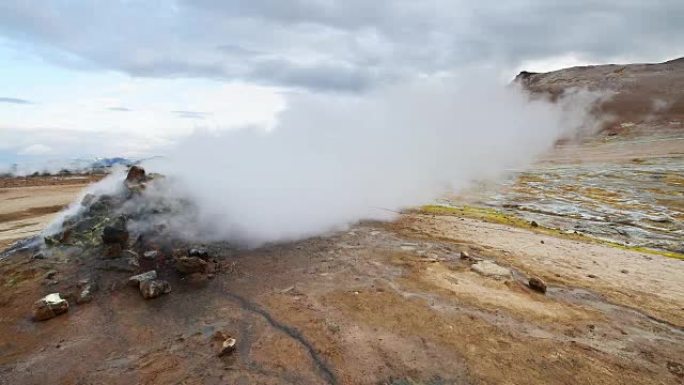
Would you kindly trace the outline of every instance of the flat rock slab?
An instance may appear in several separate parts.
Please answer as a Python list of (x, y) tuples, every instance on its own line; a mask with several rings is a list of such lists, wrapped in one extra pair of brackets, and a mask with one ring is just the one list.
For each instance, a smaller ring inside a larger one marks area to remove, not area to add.
[(484, 276), (497, 278), (498, 279), (511, 278), (512, 274), (511, 270), (495, 263), (487, 260), (483, 260), (476, 263), (471, 266), (472, 270)]

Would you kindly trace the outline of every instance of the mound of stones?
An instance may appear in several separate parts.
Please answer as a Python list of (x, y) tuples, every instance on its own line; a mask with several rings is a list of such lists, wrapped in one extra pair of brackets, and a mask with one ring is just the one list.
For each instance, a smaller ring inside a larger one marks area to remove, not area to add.
[(114, 290), (122, 280), (121, 275), (126, 274), (128, 284), (136, 288), (144, 299), (154, 299), (171, 292), (170, 280), (191, 276), (200, 279), (211, 279), (218, 268), (219, 264), (204, 247), (187, 247), (165, 231), (164, 220), (174, 213), (185, 208), (184, 203), (164, 197), (151, 197), (144, 193), (149, 183), (155, 179), (138, 166), (133, 166), (129, 170), (123, 183), (113, 193), (98, 195), (88, 194), (82, 199), (78, 212), (64, 219), (60, 230), (44, 239), (44, 245), (32, 261), (36, 263), (48, 263), (54, 259), (71, 260), (72, 275), (84, 273), (96, 279), (83, 279), (69, 285), (77, 279), (51, 269), (45, 274), (44, 283), (55, 291), (58, 285), (63, 290), (48, 295), (34, 303), (33, 318), (37, 320), (46, 320), (67, 312), (70, 305), (83, 305), (95, 300), (99, 278), (108, 282), (105, 290)]

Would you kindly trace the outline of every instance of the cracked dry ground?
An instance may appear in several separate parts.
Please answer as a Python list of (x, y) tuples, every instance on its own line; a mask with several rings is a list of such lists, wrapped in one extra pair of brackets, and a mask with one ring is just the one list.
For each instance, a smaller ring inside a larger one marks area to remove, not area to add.
[[(40, 323), (29, 320), (32, 301), (56, 289), (41, 282), (46, 270), (55, 269), (61, 284), (78, 281), (73, 263), (56, 260), (31, 260), (29, 255), (16, 254), (0, 262), (1, 291), (0, 298), (0, 384), (18, 384), (682, 384), (684, 372), (684, 262), (667, 258), (549, 236), (540, 233), (453, 216), (408, 214), (391, 224), (363, 223), (347, 231), (327, 237), (239, 252), (215, 245), (222, 268), (213, 280), (170, 278), (173, 293), (146, 302), (135, 289), (125, 285), (127, 273), (107, 272), (92, 303), (72, 306), (68, 313)], [(512, 278), (499, 280), (472, 272), (469, 261), (459, 258), (459, 251), (467, 250), (471, 257), (489, 259), (514, 270)], [(211, 346), (212, 334), (219, 329), (237, 338), (237, 349), (229, 356), (218, 358)], [(540, 276), (550, 285), (546, 295), (533, 292), (524, 283), (529, 275)]]

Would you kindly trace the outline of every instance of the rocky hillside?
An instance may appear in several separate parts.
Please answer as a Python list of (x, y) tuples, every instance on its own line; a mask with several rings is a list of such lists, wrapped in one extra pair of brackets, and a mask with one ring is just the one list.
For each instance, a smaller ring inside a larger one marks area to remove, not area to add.
[(535, 73), (523, 71), (515, 79), (533, 93), (546, 93), (556, 97), (571, 88), (584, 88), (592, 90), (604, 90), (615, 94), (612, 98), (599, 107), (601, 112), (613, 115), (618, 124), (628, 122), (638, 123), (655, 121), (669, 124), (674, 121), (679, 129), (684, 129), (681, 123), (684, 119), (684, 57), (678, 59), (656, 64), (603, 65), (574, 67), (546, 73)]

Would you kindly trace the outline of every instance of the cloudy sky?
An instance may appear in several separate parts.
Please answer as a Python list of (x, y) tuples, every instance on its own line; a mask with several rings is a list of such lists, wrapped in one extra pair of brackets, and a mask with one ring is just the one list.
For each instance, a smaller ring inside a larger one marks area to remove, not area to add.
[(684, 0), (508, 0), (406, 0), (384, 1), (352, 0), (165, 0), (54, 0), (50, 1), (2, 0), (0, 4), (0, 164), (28, 159), (91, 156), (146, 156), (196, 130), (221, 130), (250, 125), (269, 126), (286, 105), (290, 93), (363, 93), (379, 85), (401, 82), (409, 78), (483, 68), (506, 80), (522, 69), (543, 71), (579, 64), (615, 62), (658, 62), (684, 55)]

